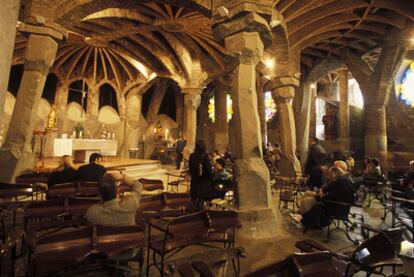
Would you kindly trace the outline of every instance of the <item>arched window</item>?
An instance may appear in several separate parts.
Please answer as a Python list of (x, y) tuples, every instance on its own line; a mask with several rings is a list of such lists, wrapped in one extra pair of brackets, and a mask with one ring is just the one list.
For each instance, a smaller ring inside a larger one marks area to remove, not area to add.
[(411, 63), (404, 72), (397, 90), (398, 96), (399, 101), (403, 103), (408, 106), (414, 107), (414, 62), (411, 62)]
[(51, 73), (52, 74), (48, 74), (45, 85), (43, 90), (42, 97), (42, 98), (46, 99), (49, 103), (49, 104), (53, 105), (55, 98), (57, 84), (58, 80), (55, 74)]
[(163, 99), (160, 106), (159, 113), (160, 114), (165, 114), (167, 115), (174, 120), (176, 120), (176, 98), (175, 100), (176, 91), (179, 90), (179, 89), (176, 84), (174, 84), (169, 86)]
[(100, 109), (105, 106), (110, 106), (116, 110), (119, 114), (117, 99), (117, 95), (115, 90), (110, 84), (106, 83), (100, 87), (99, 92), (99, 109)]
[(68, 99), (67, 103), (75, 102), (82, 106), (85, 112), (87, 109), (87, 99), (88, 87), (85, 81), (81, 80), (79, 80), (71, 83), (69, 87)]
[(359, 85), (355, 79), (349, 79), (348, 82), (348, 89), (349, 105), (352, 106), (362, 109), (364, 104), (362, 93), (360, 89)]

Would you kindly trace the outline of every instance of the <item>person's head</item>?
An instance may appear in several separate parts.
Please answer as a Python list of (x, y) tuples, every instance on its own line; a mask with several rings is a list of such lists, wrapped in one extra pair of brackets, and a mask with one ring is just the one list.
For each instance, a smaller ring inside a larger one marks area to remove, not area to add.
[(223, 158), (219, 158), (215, 160), (215, 164), (214, 165), (216, 170), (223, 170), (225, 167), (225, 160)]
[(379, 166), (379, 160), (375, 158), (373, 158), (372, 160), (371, 158), (371, 162), (375, 167)]
[(205, 141), (203, 140), (197, 140), (196, 142), (195, 149), (194, 151), (198, 153), (204, 153), (206, 152), (206, 148)]
[(89, 158), (89, 163), (101, 163), (102, 161), (102, 155), (98, 153), (92, 153)]
[(347, 163), (341, 160), (334, 161), (333, 166), (340, 170), (341, 175), (340, 176), (346, 175), (348, 172), (348, 167)]
[(328, 182), (332, 182), (336, 181), (339, 177), (344, 176), (347, 174), (347, 164), (342, 161), (335, 161), (333, 166), (330, 168), (329, 169), (327, 175)]
[(364, 157), (363, 163), (366, 165), (370, 164), (371, 162), (371, 158), (369, 157)]
[(214, 154), (218, 156), (219, 156), (219, 150), (215, 149), (217, 150), (214, 150)]
[(319, 139), (315, 137), (311, 137), (309, 140), (309, 143), (310, 145), (319, 144)]
[(410, 169), (414, 169), (414, 160), (413, 160), (409, 162), (409, 165)]
[(100, 195), (103, 201), (109, 201), (115, 199), (118, 195), (119, 181), (116, 179), (110, 174), (105, 174), (99, 183), (98, 188)]
[(72, 158), (70, 155), (63, 155), (61, 158), (60, 163), (58, 167), (58, 170), (62, 170), (71, 168), (73, 169), (75, 168), (73, 163)]

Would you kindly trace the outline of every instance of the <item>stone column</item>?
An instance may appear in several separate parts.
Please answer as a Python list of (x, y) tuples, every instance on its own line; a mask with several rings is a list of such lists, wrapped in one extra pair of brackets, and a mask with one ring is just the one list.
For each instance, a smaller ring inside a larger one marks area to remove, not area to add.
[(40, 100), (48, 72), (54, 61), (58, 47), (58, 40), (62, 40), (62, 35), (53, 29), (43, 26), (23, 25), (22, 31), (30, 33), (25, 56), (24, 67), (24, 71), (18, 92), (15, 106), (11, 120), (9, 131), (4, 144), (0, 150), (0, 166), (2, 173), (0, 176), (0, 182), (12, 182), (15, 176), (28, 169), (33, 169), (33, 164), (34, 156), (31, 149), (31, 141), (33, 136), (34, 124), (37, 112), (37, 108)]
[(138, 148), (139, 138), (140, 140), (141, 134), (140, 124), (142, 105), (142, 95), (135, 91), (131, 91), (127, 96), (125, 105), (124, 128), (124, 133), (123, 144), (120, 150), (120, 154), (124, 157), (128, 157), (128, 150), (134, 148)]
[(98, 86), (97, 85), (92, 83), (88, 83), (88, 89), (85, 100), (83, 101), (87, 101), (87, 106), (86, 115), (87, 115), (89, 119), (98, 119), (99, 111), (99, 104), (100, 90)]
[(298, 108), (298, 114), (297, 123), (298, 121), (297, 130), (297, 147), (299, 152), (302, 159), (303, 164), (306, 160), (308, 155), (309, 141), (310, 132), (311, 112), (312, 101), (314, 101), (314, 96), (316, 92), (316, 86), (309, 82), (305, 82), (299, 91), (301, 98), (298, 102), (299, 107)]
[(365, 156), (375, 157), (379, 158), (383, 171), (386, 172), (387, 158), (387, 139), (386, 126), (386, 108), (385, 104), (381, 103), (371, 103), (369, 102), (365, 104)]
[(194, 151), (196, 139), (197, 129), (197, 110), (200, 105), (201, 101), (201, 94), (204, 88), (182, 88), (182, 92), (184, 95), (184, 126), (183, 139), (186, 140), (186, 146), (183, 152), (184, 160), (188, 161), (189, 155)]
[(59, 83), (56, 92), (55, 102), (57, 122), (58, 136), (61, 136), (63, 132), (64, 134), (66, 116), (67, 106), (68, 97), (69, 89), (69, 85), (65, 83)]
[(343, 69), (338, 71), (339, 79), (339, 94), (340, 98), (339, 105), (339, 140), (341, 143), (343, 150), (349, 150), (350, 146), (350, 112), (349, 108), (348, 85), (348, 69)]
[(228, 126), (227, 103), (227, 94), (230, 89), (230, 85), (222, 82), (225, 80), (216, 80), (215, 85), (214, 95), (215, 107), (215, 113), (214, 134), (215, 150), (217, 150), (222, 154), (228, 146), (229, 141), (228, 132)]
[(295, 91), (295, 86), (299, 86), (299, 80), (292, 77), (279, 77), (272, 80), (272, 96), (277, 106), (277, 110), (279, 114), (281, 135), (281, 145), (282, 153), (280, 165), (280, 174), (283, 176), (295, 176), (301, 173), (301, 166), (296, 155), (296, 130), (293, 112), (292, 103)]
[(275, 218), (272, 209), (269, 172), (263, 160), (262, 151), (262, 142), (256, 90), (256, 66), (263, 53), (264, 45), (258, 32), (241, 32), (225, 38), (225, 49), (231, 53), (238, 53), (239, 63), (236, 71), (233, 89), (233, 105), (234, 115), (233, 119), (235, 140), (238, 141), (234, 150), (236, 157), (237, 172), (238, 204), (243, 231), (241, 235), (252, 238), (262, 238), (271, 237), (276, 234), (275, 225)]
[(1, 59), (0, 60), (0, 127), (3, 122), (2, 121), (4, 118), (4, 108), (9, 76), (11, 66), (15, 40), (16, 34), (16, 25), (18, 17), (20, 4), (20, 0), (6, 0), (1, 2), (0, 17), (0, 42), (1, 40), (0, 55)]
[(258, 106), (258, 110), (260, 122), (260, 127), (261, 131), (262, 141), (265, 145), (267, 142), (267, 131), (266, 114), (265, 97), (264, 88), (265, 80), (263, 77), (257, 76), (257, 82), (256, 86), (257, 90)]

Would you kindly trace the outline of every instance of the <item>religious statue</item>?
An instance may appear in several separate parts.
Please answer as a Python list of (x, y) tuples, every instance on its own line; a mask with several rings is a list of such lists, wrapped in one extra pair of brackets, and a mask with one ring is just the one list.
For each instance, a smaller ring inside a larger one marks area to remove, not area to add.
[(337, 122), (336, 111), (335, 107), (331, 106), (327, 106), (326, 110), (326, 114), (323, 116), (322, 121), (324, 125), (325, 131), (325, 139), (328, 140), (333, 140), (337, 139)]
[(52, 106), (51, 110), (47, 118), (47, 129), (56, 129), (57, 127), (57, 120), (55, 106)]

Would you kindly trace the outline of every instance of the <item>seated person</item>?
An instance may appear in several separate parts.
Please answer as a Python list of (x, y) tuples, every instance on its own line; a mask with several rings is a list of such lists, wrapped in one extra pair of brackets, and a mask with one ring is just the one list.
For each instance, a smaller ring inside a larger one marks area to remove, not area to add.
[[(126, 176), (119, 173), (109, 173), (104, 175), (99, 184), (99, 192), (102, 199), (102, 203), (93, 205), (88, 208), (86, 215), (88, 221), (94, 224), (116, 226), (135, 225), (135, 215), (138, 208), (143, 188), (143, 185), (139, 182), (126, 177)], [(119, 183), (122, 181), (132, 186), (132, 190), (131, 194), (127, 195), (120, 199), (119, 188)]]
[(409, 168), (407, 172), (402, 176), (403, 178), (403, 180), (402, 181), (404, 186), (414, 185), (414, 160), (411, 160), (409, 164)]
[(105, 167), (100, 164), (102, 161), (102, 155), (98, 153), (94, 153), (90, 155), (89, 160), (89, 164), (84, 165), (78, 168), (78, 172), (79, 180), (83, 181), (92, 182), (99, 182), (104, 174), (106, 173), (106, 171)]
[(231, 175), (226, 171), (225, 166), (226, 164), (224, 159), (223, 158), (219, 158), (215, 160), (214, 167), (213, 176), (213, 180), (229, 180), (231, 177)]
[(380, 180), (381, 176), (381, 172), (378, 159), (372, 158), (369, 164), (367, 164), (362, 176), (355, 178), (354, 177), (354, 182), (357, 188), (361, 185), (365, 185), (373, 183), (375, 183)]
[(78, 180), (78, 176), (77, 171), (73, 164), (72, 157), (68, 155), (65, 155), (61, 158), (59, 166), (52, 172), (48, 181), (48, 187), (49, 189), (55, 185), (58, 184), (67, 183), (72, 182)]

